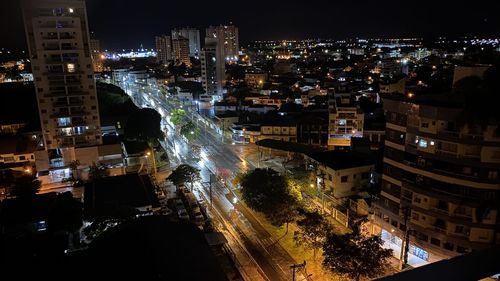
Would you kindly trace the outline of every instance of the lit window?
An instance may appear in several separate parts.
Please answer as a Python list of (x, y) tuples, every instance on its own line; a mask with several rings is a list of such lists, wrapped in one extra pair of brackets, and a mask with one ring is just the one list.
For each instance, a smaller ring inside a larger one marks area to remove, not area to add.
[(69, 13), (73, 13), (74, 11), (74, 9), (73, 8), (69, 8)]
[(428, 142), (427, 144), (427, 140), (421, 139), (420, 138), (418, 145), (418, 146), (423, 148), (427, 148)]
[(75, 72), (75, 64), (71, 63), (70, 63), (68, 64), (67, 65), (67, 71), (71, 73)]

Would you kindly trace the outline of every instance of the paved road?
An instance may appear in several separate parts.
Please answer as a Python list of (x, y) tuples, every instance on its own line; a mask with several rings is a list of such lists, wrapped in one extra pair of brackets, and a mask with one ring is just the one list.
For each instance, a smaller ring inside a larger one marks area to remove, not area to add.
[[(153, 86), (145, 88), (129, 85), (124, 88), (130, 96), (134, 97), (136, 103), (143, 107), (155, 108), (163, 117), (163, 125), (168, 128), (166, 141), (161, 143), (165, 149), (172, 152), (173, 160), (177, 163), (186, 163), (201, 169), (202, 182), (208, 182), (211, 174), (215, 174), (225, 179), (226, 184), (231, 187), (230, 180), (236, 175), (254, 167), (249, 162), (244, 160), (246, 149), (233, 147), (230, 141), (224, 138), (201, 117), (196, 114), (187, 113), (186, 118), (191, 118), (194, 122), (199, 124), (202, 132), (190, 143), (176, 133), (169, 120), (170, 113), (174, 106), (159, 94), (159, 90)], [(240, 202), (234, 201), (234, 195), (229, 188), (218, 182), (212, 185), (213, 211), (225, 226), (226, 235), (230, 235), (237, 239), (238, 247), (232, 251), (237, 252), (242, 249), (256, 265), (264, 279), (273, 280), (291, 280), (291, 274), (290, 265), (297, 262), (283, 249), (279, 243), (275, 243), (271, 236), (247, 208)], [(207, 185), (197, 185), (198, 194), (206, 198), (211, 198)], [(192, 144), (199, 145), (200, 150), (195, 152), (192, 148)], [(304, 279), (299, 273), (298, 280)], [(245, 256), (240, 258), (245, 261)]]

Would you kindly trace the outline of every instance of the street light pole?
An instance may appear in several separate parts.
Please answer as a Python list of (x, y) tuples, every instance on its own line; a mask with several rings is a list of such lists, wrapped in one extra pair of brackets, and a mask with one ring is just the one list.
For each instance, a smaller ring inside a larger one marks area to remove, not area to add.
[(155, 177), (157, 172), (156, 169), (156, 162), (155, 158), (154, 149), (151, 149), (151, 153), (149, 150), (146, 154), (148, 155), (146, 156), (151, 156), (153, 160), (152, 159), (153, 165), (153, 172)]

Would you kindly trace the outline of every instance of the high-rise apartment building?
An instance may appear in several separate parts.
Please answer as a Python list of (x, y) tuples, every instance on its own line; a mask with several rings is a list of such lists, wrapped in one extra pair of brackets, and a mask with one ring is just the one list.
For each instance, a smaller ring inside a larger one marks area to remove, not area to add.
[(364, 115), (360, 108), (357, 106), (355, 98), (351, 93), (341, 93), (337, 94), (333, 93), (329, 93), (329, 124), (328, 145), (329, 147), (344, 146), (351, 146), (351, 137), (363, 137), (363, 127)]
[(165, 35), (160, 35), (162, 36), (156, 36), (155, 39), (155, 43), (157, 55), (157, 63), (166, 65), (172, 58), (172, 50), (171, 39), (170, 37)]
[[(84, 0), (25, 0), (23, 4), (23, 13), (26, 35), (33, 72), (42, 130), (47, 159), (54, 166), (66, 166), (72, 160), (91, 157), (81, 149), (77, 151), (77, 148), (84, 148), (102, 144), (97, 95), (91, 56), (89, 30)], [(51, 155), (60, 155), (63, 161), (55, 162), (51, 159)]]
[(225, 61), (229, 62), (233, 62), (238, 60), (239, 50), (239, 35), (238, 28), (233, 25), (222, 25), (218, 26), (211, 26), (206, 29), (206, 38), (212, 38), (217, 40), (219, 46), (223, 46), (224, 57)]
[(207, 95), (216, 96), (222, 96), (223, 86), (225, 78), (225, 63), (223, 53), (223, 48), (220, 47), (217, 40), (210, 38), (206, 38), (205, 45), (202, 50), (200, 59), (201, 63), (202, 85)]
[(449, 97), (438, 99), (432, 97), (420, 97), (404, 98), (394, 95), (384, 96), (384, 107), (387, 117), (383, 176), (381, 196), (376, 205), (374, 221), (380, 227), (374, 231), (380, 233), (386, 244), (395, 250), (395, 257), (400, 258), (401, 249), (407, 249), (409, 257), (408, 261), (410, 265), (416, 266), (484, 248), (500, 243), (499, 211), (500, 207), (500, 136), (498, 132), (498, 124), (477, 124), (470, 120), (463, 120), (464, 110), (461, 105), (453, 104)]
[(196, 57), (197, 59), (200, 55), (201, 47), (200, 36), (200, 32), (198, 29), (192, 28), (181, 28), (179, 29), (175, 29), (171, 31), (171, 35), (173, 40), (177, 39), (180, 36), (188, 39), (189, 43), (189, 55), (192, 57)]
[(172, 40), (173, 58), (176, 63), (180, 64), (184, 63), (187, 67), (191, 65), (189, 53), (189, 41), (187, 38), (180, 36), (176, 36), (178, 37)]
[(97, 39), (90, 39), (89, 43), (89, 47), (92, 54), (93, 54), (101, 52), (100, 47), (100, 41)]

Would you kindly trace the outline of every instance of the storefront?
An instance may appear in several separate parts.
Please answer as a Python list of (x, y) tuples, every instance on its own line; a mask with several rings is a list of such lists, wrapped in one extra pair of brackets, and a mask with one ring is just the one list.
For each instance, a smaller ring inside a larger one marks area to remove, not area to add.
[[(429, 262), (429, 253), (423, 249), (411, 243), (409, 244), (408, 259), (408, 264), (413, 267), (416, 267), (428, 264)], [(381, 233), (381, 237), (384, 242), (384, 246), (393, 250), (393, 255), (398, 259), (400, 259), (401, 253), (401, 247), (403, 243), (402, 239), (396, 235), (394, 235), (389, 231), (382, 229)]]

